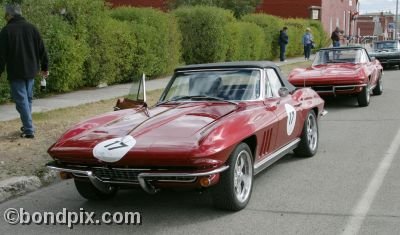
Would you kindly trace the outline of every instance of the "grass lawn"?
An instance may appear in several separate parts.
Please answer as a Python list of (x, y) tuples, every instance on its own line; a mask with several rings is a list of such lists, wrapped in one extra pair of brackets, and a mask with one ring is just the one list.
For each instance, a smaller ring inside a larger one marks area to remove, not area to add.
[[(0, 122), (0, 180), (13, 176), (32, 175), (41, 176), (46, 169), (44, 166), (51, 159), (47, 153), (47, 149), (54, 143), (61, 134), (74, 124), (93, 116), (107, 112), (111, 112), (117, 100), (113, 99), (83, 105), (75, 107), (61, 109), (40, 113), (33, 114), (33, 119), (37, 130), (35, 139), (21, 139), (19, 136), (19, 131), (21, 124), (19, 119)], [(312, 63), (308, 61), (294, 64), (280, 66), (282, 71), (286, 76), (293, 68), (300, 67), (307, 67)], [(161, 94), (161, 90), (148, 92), (148, 100), (149, 105), (155, 104)]]

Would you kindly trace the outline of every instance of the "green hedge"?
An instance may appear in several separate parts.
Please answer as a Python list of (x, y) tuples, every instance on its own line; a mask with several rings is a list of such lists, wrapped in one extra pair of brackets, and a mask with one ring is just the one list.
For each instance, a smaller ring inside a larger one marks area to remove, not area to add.
[(226, 60), (230, 61), (247, 60), (258, 60), (262, 59), (265, 46), (265, 37), (262, 29), (255, 24), (246, 22), (235, 22), (229, 24), (228, 27), (229, 34), (228, 49), (227, 53)]
[(264, 50), (262, 59), (271, 60), (277, 57), (278, 53), (278, 43), (279, 31), (284, 25), (283, 20), (277, 17), (269, 15), (263, 14), (250, 14), (242, 17), (242, 21), (254, 23), (260, 27), (261, 27), (264, 32), (265, 37), (264, 46)]
[(184, 7), (176, 9), (174, 12), (178, 19), (180, 30), (182, 33), (182, 38), (183, 58), (186, 64), (191, 64), (225, 61), (228, 50), (229, 34), (228, 25), (236, 19), (230, 11), (214, 7), (202, 6), (196, 6), (194, 7)]
[(137, 43), (137, 48), (134, 55), (132, 72), (137, 78), (140, 74), (144, 73), (150, 76), (157, 76), (169, 73), (177, 66), (180, 61), (181, 41), (181, 37), (176, 20), (172, 15), (150, 8), (135, 8), (123, 7), (112, 10), (111, 14), (113, 18), (121, 21), (128, 22), (131, 26), (134, 33), (134, 39)]
[(108, 18), (100, 17), (94, 17), (91, 23), (91, 28), (88, 40), (90, 47), (90, 54), (88, 59), (85, 64), (85, 84), (89, 86), (96, 86), (102, 83), (111, 84), (128, 81), (132, 81), (132, 66), (134, 62), (134, 56), (137, 49), (137, 45), (134, 33), (128, 23)]

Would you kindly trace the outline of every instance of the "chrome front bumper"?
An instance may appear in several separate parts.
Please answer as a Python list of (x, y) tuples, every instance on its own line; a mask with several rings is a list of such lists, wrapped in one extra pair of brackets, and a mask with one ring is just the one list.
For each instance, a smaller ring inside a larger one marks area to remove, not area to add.
[(336, 95), (337, 92), (349, 92), (353, 91), (357, 88), (359, 87), (363, 87), (368, 86), (365, 84), (362, 84), (358, 85), (351, 85), (327, 86), (311, 86), (311, 88), (320, 94), (332, 94)]
[(206, 176), (217, 174), (227, 170), (230, 166), (223, 166), (209, 171), (201, 172), (155, 172), (154, 170), (146, 169), (115, 168), (111, 168), (111, 170), (115, 170), (121, 172), (124, 174), (133, 174), (138, 180), (123, 180), (103, 179), (99, 177), (95, 174), (96, 170), (100, 169), (105, 170), (109, 170), (109, 168), (100, 167), (96, 167), (85, 169), (79, 169), (79, 167), (67, 166), (59, 166), (54, 162), (50, 162), (45, 166), (50, 169), (62, 172), (70, 173), (77, 177), (87, 177), (92, 184), (98, 189), (103, 192), (108, 192), (111, 184), (139, 184), (144, 191), (151, 194), (158, 192), (158, 190), (152, 185), (150, 181), (166, 182), (179, 183), (190, 183), (196, 181), (197, 177)]

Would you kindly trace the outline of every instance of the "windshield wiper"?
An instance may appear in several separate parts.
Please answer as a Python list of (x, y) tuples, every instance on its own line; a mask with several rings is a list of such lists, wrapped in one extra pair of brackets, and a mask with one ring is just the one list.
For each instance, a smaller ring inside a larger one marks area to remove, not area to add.
[(167, 100), (157, 104), (157, 106), (160, 105), (171, 102), (173, 102), (181, 100), (186, 100), (188, 99), (193, 100), (200, 99), (209, 100), (213, 100), (225, 102), (230, 103), (236, 105), (238, 105), (238, 103), (233, 101), (227, 100), (217, 97), (202, 95), (198, 95), (194, 96), (181, 96), (175, 97), (169, 100)]

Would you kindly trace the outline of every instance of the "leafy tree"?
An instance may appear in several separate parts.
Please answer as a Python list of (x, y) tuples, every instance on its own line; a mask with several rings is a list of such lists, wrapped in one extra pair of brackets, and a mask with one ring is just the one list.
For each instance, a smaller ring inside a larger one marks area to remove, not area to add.
[(168, 3), (170, 9), (174, 9), (183, 6), (205, 5), (210, 6), (214, 6), (231, 10), (234, 14), (236, 18), (240, 18), (242, 16), (246, 14), (255, 12), (256, 8), (261, 2), (261, 0), (169, 0)]

